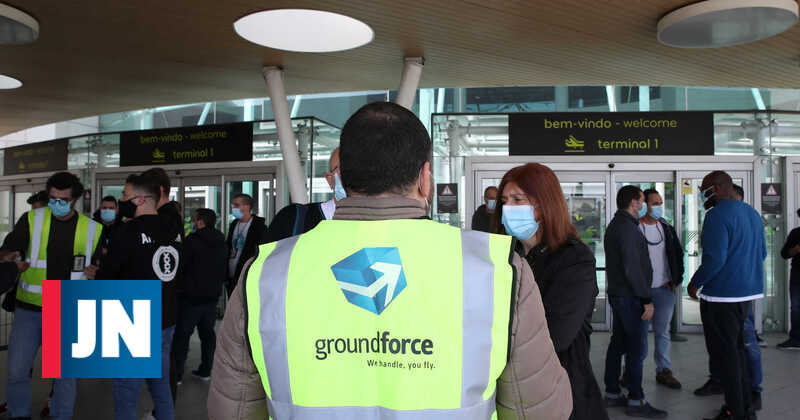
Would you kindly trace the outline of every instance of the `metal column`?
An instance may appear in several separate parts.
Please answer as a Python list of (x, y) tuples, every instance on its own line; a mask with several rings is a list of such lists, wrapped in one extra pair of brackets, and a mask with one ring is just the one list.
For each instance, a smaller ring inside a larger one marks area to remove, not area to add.
[(280, 143), (283, 160), (287, 176), (291, 202), (303, 204), (308, 203), (308, 195), (305, 185), (305, 177), (302, 170), (295, 135), (292, 127), (288, 104), (281, 69), (277, 67), (263, 67), (263, 73), (267, 86)]

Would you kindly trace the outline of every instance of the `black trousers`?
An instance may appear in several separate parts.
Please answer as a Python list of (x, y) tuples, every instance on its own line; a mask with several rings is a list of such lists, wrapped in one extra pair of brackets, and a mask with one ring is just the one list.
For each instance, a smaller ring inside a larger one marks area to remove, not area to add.
[(751, 409), (751, 390), (743, 332), (749, 301), (728, 303), (710, 302), (701, 299), (700, 309), (705, 338), (711, 364), (717, 368), (720, 374), (725, 396), (725, 404), (732, 413), (734, 419), (747, 419)]
[(188, 354), (190, 338), (196, 326), (201, 343), (201, 363), (198, 369), (202, 375), (206, 375), (211, 373), (216, 342), (215, 328), (216, 320), (216, 300), (208, 303), (192, 303), (181, 299), (179, 307), (179, 312), (173, 345), (177, 377), (182, 377)]

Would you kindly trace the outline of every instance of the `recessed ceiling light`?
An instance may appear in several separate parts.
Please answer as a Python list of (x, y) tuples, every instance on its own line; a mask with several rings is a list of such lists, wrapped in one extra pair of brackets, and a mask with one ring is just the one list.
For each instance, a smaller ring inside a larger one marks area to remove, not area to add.
[(0, 75), (0, 90), (13, 89), (18, 88), (22, 86), (22, 82), (14, 78), (3, 75)]
[(371, 42), (374, 36), (373, 30), (363, 22), (347, 16), (330, 12), (302, 9), (280, 9), (257, 12), (243, 17), (234, 23), (234, 29), (238, 35), (253, 43), (275, 49), (298, 52), (330, 52), (346, 50), (356, 48)]
[(0, 3), (0, 44), (23, 44), (33, 42), (38, 38), (39, 30), (39, 24), (37, 20), (30, 15), (18, 9), (5, 4)]
[(710, 48), (737, 45), (762, 40), (784, 32), (798, 21), (798, 4), (793, 0), (707, 0), (678, 9), (664, 16), (658, 23), (658, 40), (667, 45), (686, 48)]

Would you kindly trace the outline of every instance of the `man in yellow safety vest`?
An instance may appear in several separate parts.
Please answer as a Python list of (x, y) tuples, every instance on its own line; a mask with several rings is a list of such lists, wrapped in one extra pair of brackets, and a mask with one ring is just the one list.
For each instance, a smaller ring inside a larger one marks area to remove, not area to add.
[[(85, 279), (84, 270), (96, 256), (95, 252), (102, 232), (102, 225), (75, 211), (75, 204), (83, 194), (83, 186), (76, 176), (68, 172), (58, 172), (47, 180), (48, 205), (25, 213), (5, 239), (1, 251), (19, 252), (31, 266), (21, 274), (17, 289), (14, 316), (8, 350), (8, 376), (7, 389), (9, 418), (30, 418), (32, 398), (30, 372), (41, 344), (42, 314), (42, 281), (46, 279), (63, 280), (74, 280)], [(76, 395), (76, 383), (74, 378), (55, 379), (50, 413), (53, 419), (71, 419)]]
[(372, 103), (355, 112), (342, 130), (340, 149), (341, 178), (348, 197), (338, 202), (333, 221), (324, 221), (307, 233), (260, 246), (257, 256), (246, 264), (229, 303), (220, 331), (208, 401), (209, 419), (346, 419), (472, 419), (509, 418), (568, 419), (572, 409), (570, 382), (555, 354), (546, 323), (540, 295), (529, 266), (512, 249), (511, 237), (460, 229), (428, 220), (433, 184), (430, 159), (433, 146), (424, 126), (409, 110), (393, 103)]

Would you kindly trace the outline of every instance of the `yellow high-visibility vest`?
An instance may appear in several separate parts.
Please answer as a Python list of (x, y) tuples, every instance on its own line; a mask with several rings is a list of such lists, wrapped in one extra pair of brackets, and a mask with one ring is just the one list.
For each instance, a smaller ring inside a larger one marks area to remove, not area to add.
[[(42, 307), (42, 281), (47, 279), (47, 251), (51, 223), (52, 213), (49, 207), (45, 206), (41, 208), (27, 212), (29, 231), (29, 245), (26, 254), (26, 260), (31, 266), (22, 273), (16, 295), (19, 301)], [(85, 255), (84, 268), (91, 264), (91, 258), (99, 242), (103, 226), (83, 215), (78, 213), (78, 220), (74, 238), (73, 255)], [(71, 272), (71, 280), (86, 279), (85, 275), (81, 272)], [(51, 279), (55, 280), (67, 280), (65, 279)]]
[(271, 419), (489, 419), (496, 418), (495, 398), (496, 384), (508, 361), (510, 312), (514, 278), (511, 260), (511, 237), (460, 229), (428, 220), (405, 219), (377, 221), (324, 221), (308, 233), (261, 246), (245, 280), (248, 342), (265, 390)]

